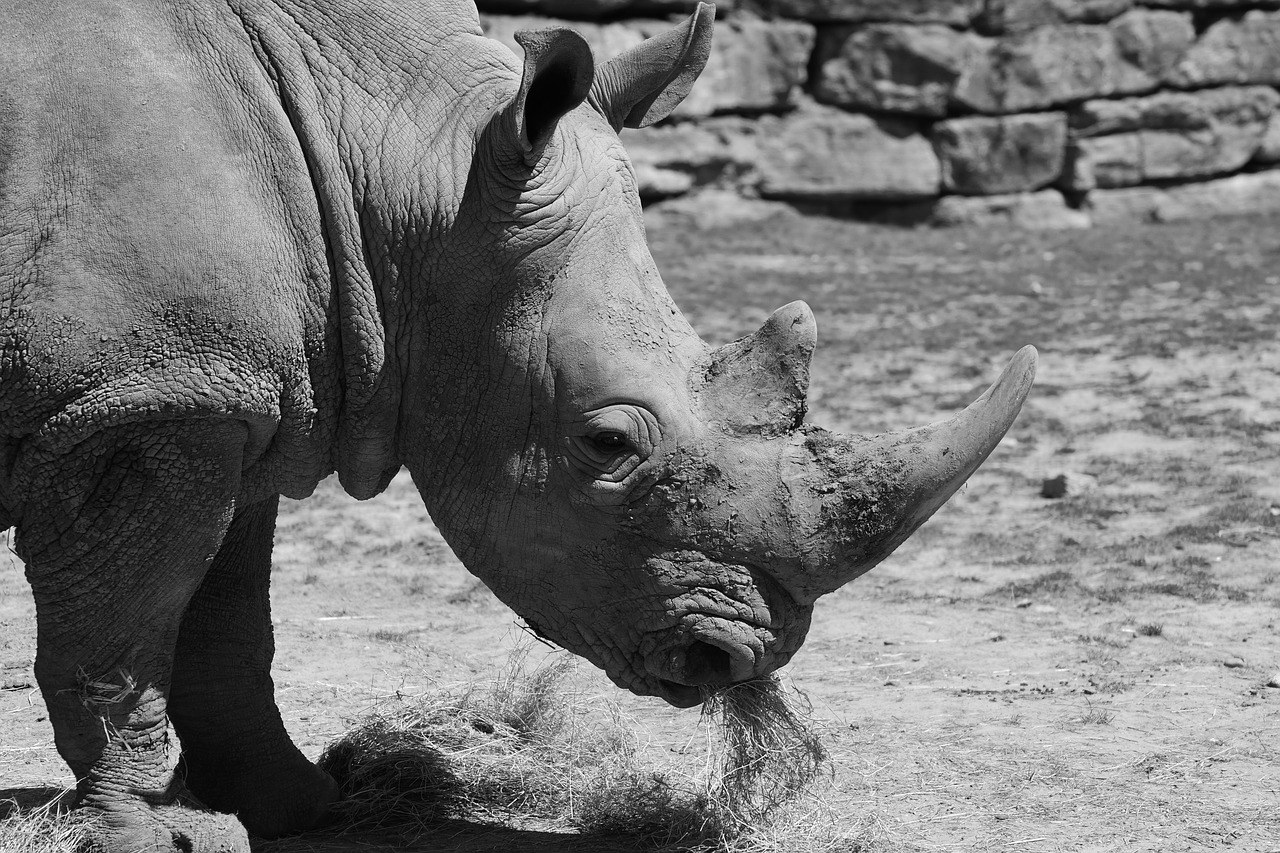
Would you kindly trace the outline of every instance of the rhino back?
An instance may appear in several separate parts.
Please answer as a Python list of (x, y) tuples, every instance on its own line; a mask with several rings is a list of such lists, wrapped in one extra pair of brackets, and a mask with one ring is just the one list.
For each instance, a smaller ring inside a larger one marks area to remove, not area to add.
[[(245, 420), (253, 430), (257, 460), (302, 482), (323, 473), (323, 413), (338, 390), (324, 308), (329, 287), (314, 201), (302, 203), (310, 191), (305, 165), (272, 125), (264, 83), (254, 97), (231, 97), (179, 40), (167, 15), (139, 6), (93, 0), (60, 7), (23, 6), (3, 37), (6, 146), (11, 151), (0, 182), (0, 264), (9, 285), (4, 295), (3, 433), (57, 449), (105, 427), (151, 419), (227, 417)], [(225, 64), (248, 64), (248, 53)]]
[[(355, 222), (348, 188), (332, 152), (307, 150), (305, 136), (331, 126), (324, 116), (299, 116), (296, 111), (325, 109), (295, 97), (292, 115), (285, 80), (308, 62), (301, 52), (267, 55), (255, 36), (285, 20), (322, 51), (327, 29), (370, 44), (389, 37), (405, 4), (389, 4), (382, 17), (368, 4), (322, 6), (303, 22), (299, 11), (253, 0), (232, 5), (72, 0), (22, 0), (8, 7), (0, 38), (0, 326), (0, 506), (14, 499), (7, 476), (24, 441), (57, 450), (107, 426), (150, 419), (229, 417), (249, 422), (254, 437), (252, 477), (263, 491), (303, 496), (332, 469), (344, 402), (363, 396), (355, 430), (393, 430), (395, 394), (374, 392), (394, 386), (394, 365), (386, 364), (383, 322)], [(436, 3), (427, 16), (418, 4), (418, 27), (478, 33), (473, 11)], [(377, 482), (396, 466), (384, 434), (368, 461)], [(370, 88), (357, 68), (332, 85)], [(311, 141), (335, 150), (350, 140)]]

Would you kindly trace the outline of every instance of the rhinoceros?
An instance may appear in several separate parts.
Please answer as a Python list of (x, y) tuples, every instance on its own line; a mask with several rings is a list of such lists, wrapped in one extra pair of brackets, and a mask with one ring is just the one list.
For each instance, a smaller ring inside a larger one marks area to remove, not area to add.
[(79, 802), (98, 815), (97, 843), (103, 850), (247, 851), (247, 832), (273, 837), (323, 821), (337, 787), (290, 743), (272, 696), (268, 579), (279, 495), (302, 499), (332, 472), (355, 499), (371, 498), (406, 466), (438, 528), (464, 564), (543, 637), (592, 661), (621, 687), (685, 707), (718, 688), (762, 676), (785, 664), (802, 644), (815, 600), (867, 571), (907, 538), (983, 461), (1013, 421), (1033, 380), (1035, 350), (1020, 351), (993, 386), (967, 410), (930, 427), (872, 437), (834, 435), (804, 423), (815, 320), (803, 302), (783, 306), (754, 333), (713, 350), (696, 335), (668, 295), (647, 248), (636, 179), (617, 133), (663, 119), (686, 95), (709, 55), (713, 8), (704, 4), (684, 23), (599, 66), (581, 35), (562, 27), (520, 33), (523, 59), (482, 34), (474, 6), (454, 0), (6, 0), (0, 32), (0, 323), (0, 529), (12, 526), (37, 606), (36, 672), (60, 753), (78, 780)]

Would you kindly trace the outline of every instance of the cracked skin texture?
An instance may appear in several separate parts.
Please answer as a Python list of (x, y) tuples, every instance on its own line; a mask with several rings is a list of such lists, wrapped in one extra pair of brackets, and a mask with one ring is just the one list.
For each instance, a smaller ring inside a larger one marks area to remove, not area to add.
[[(460, 4), (153, 3), (98, 1), (6, 4), (0, 40), (0, 527), (17, 526), (17, 543), (36, 597), (41, 640), (37, 669), (61, 753), (79, 779), (80, 803), (101, 813), (101, 850), (248, 850), (244, 829), (227, 811), (264, 836), (311, 825), (326, 811), (335, 787), (288, 742), (270, 694), (271, 639), (266, 583), (277, 494), (303, 497), (335, 469), (355, 497), (377, 494), (401, 464), (396, 444), (406, 312), (399, 271), (429, 266), (428, 250), (455, 213), (479, 130), (517, 89), (518, 65), (506, 50), (480, 36), (473, 8)], [(175, 776), (169, 722), (184, 741), (183, 769)]]
[(697, 704), (701, 690), (764, 674), (784, 664), (804, 640), (813, 601), (876, 564), (965, 480), (1012, 422), (1030, 383), (1034, 356), (1023, 353), (980, 403), (940, 427), (874, 439), (831, 437), (802, 424), (815, 322), (801, 302), (782, 308), (756, 333), (713, 352), (672, 304), (646, 248), (635, 179), (616, 131), (657, 121), (680, 102), (708, 55), (712, 9), (598, 67), (580, 35), (545, 29), (524, 40), (524, 63), (480, 34), (475, 8), (466, 3), (320, 0), (16, 0), (5, 8), (0, 44), (0, 527), (12, 525), (36, 602), (39, 637), (36, 672), (61, 754), (76, 775), (81, 804), (102, 817), (98, 850), (248, 851), (245, 828), (269, 838), (322, 821), (337, 790), (290, 742), (272, 698), (269, 569), (278, 496), (304, 497), (332, 471), (355, 498), (375, 496), (402, 464), (409, 469), (435, 522), (464, 563), (542, 634), (603, 667), (618, 685), (680, 705)]
[[(438, 3), (427, 20), (389, 3), (381, 13), (366, 4), (360, 18), (365, 45), (316, 44), (325, 9), (306, 19), (299, 9), (249, 2), (226, 5), (74, 3), (74, 15), (42, 3), (8, 17), (4, 47), (7, 63), (20, 78), (5, 82), (0, 260), (5, 271), (3, 386), (6, 452), (18, 440), (60, 450), (105, 427), (159, 419), (226, 417), (250, 424), (251, 489), (302, 497), (335, 468), (359, 498), (378, 492), (398, 466), (393, 449), (399, 374), (393, 352), (403, 307), (377, 267), (391, 262), (370, 240), (388, 236), (385, 213), (411, 176), (447, 197), (465, 163), (436, 165), (441, 175), (419, 175), (419, 149), (449, 150), (451, 139), (475, 131), (457, 120), (445, 122), (446, 104), (416, 97), (415, 123), (439, 128), (396, 156), (354, 163), (344, 152), (366, 147), (399, 118), (395, 101), (447, 63), (477, 87), (475, 121), (503, 94), (481, 69), (456, 68), (458, 52), (486, 53), (463, 16)], [(362, 91), (370, 42), (379, 46), (377, 99)], [(439, 48), (447, 39), (473, 43)]]

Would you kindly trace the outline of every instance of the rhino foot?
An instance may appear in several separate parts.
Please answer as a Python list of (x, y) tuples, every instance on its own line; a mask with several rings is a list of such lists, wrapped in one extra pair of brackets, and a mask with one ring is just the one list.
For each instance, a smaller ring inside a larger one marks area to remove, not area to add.
[(234, 814), (253, 835), (268, 839), (313, 828), (324, 823), (338, 797), (338, 785), (329, 775), (308, 761), (294, 749), (293, 755), (234, 771), (225, 764), (195, 762), (185, 755), (179, 773), (184, 774), (187, 787), (213, 809)]
[(92, 853), (251, 853), (246, 829), (234, 816), (206, 810), (185, 796), (171, 802), (160, 804), (149, 803), (131, 795), (108, 798), (90, 796), (84, 799), (81, 807), (90, 813), (93, 826), (86, 849)]

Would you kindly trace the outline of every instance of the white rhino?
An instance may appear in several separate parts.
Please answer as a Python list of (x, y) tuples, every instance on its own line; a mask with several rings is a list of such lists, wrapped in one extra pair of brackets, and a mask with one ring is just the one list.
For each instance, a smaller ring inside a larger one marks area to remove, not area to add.
[[(803, 641), (814, 601), (880, 562), (960, 486), (1009, 428), (1031, 384), (1035, 351), (1023, 350), (985, 396), (949, 422), (874, 438), (836, 436), (802, 423), (815, 320), (802, 302), (779, 309), (757, 333), (712, 351), (672, 304), (646, 247), (635, 179), (616, 132), (660, 120), (684, 97), (708, 56), (713, 9), (597, 68), (583, 38), (566, 28), (522, 33), (523, 61), (481, 33), (473, 5), (450, 0), (3, 0), (0, 25), (0, 529), (11, 526), (38, 606), (37, 676), (62, 755), (79, 781), (80, 803), (99, 813), (101, 850), (247, 851), (246, 830), (269, 837), (317, 824), (335, 799), (335, 785), (290, 743), (272, 697), (268, 578), (278, 495), (302, 498), (333, 471), (356, 499), (375, 495), (407, 465), (434, 520), (462, 561), (543, 636), (591, 660), (622, 687), (688, 707), (705, 691), (768, 673), (787, 662)], [(178, 766), (168, 757), (170, 723), (182, 742)]]

